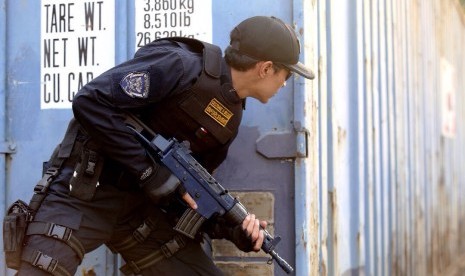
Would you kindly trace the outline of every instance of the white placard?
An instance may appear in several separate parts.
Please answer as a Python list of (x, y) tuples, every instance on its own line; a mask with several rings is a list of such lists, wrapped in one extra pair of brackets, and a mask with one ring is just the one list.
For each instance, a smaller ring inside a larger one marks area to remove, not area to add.
[(71, 103), (74, 96), (82, 86), (105, 71), (114, 66), (115, 58), (115, 25), (114, 21), (115, 7), (115, 0), (88, 1), (73, 0), (41, 0), (41, 7), (41, 109), (66, 108), (71, 108)]
[(442, 120), (441, 131), (443, 136), (451, 138), (454, 138), (456, 133), (456, 114), (455, 110), (456, 94), (456, 82), (455, 69), (450, 62), (443, 58), (441, 60), (441, 116), (441, 122)]
[(194, 38), (212, 43), (212, 0), (135, 0), (135, 23), (136, 43), (135, 48), (136, 50), (154, 40), (160, 38), (177, 36)]

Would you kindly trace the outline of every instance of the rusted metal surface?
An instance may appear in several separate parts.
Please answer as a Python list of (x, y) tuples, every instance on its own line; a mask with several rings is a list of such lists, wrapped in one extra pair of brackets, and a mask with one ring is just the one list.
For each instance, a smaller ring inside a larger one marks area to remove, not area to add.
[[(319, 159), (319, 182), (310, 184), (320, 186), (319, 275), (349, 275), (353, 273), (371, 275), (440, 275), (457, 260), (457, 256), (465, 254), (464, 233), (465, 209), (462, 192), (465, 184), (464, 149), (465, 141), (463, 121), (465, 117), (465, 98), (464, 93), (465, 57), (462, 50), (465, 42), (465, 29), (464, 10), (457, 0), (422, 0), (372, 0), (354, 1), (353, 5), (334, 1), (318, 1), (321, 16), (317, 48), (321, 51), (320, 64), (326, 65), (320, 73), (318, 103), (318, 131)], [(450, 114), (455, 115), (455, 131), (448, 132), (454, 121)], [(441, 105), (444, 96), (448, 105)]]
[[(320, 238), (319, 234), (320, 220), (319, 211), (320, 205), (319, 196), (320, 187), (312, 184), (318, 183), (320, 175), (319, 166), (317, 117), (318, 111), (318, 98), (319, 82), (306, 80), (298, 76), (294, 81), (293, 97), (294, 113), (293, 131), (297, 133), (297, 156), (294, 163), (295, 203), (295, 267), (296, 275), (317, 275), (319, 270), (319, 248)], [(317, 74), (319, 55), (319, 46), (315, 47), (315, 39), (318, 35), (320, 20), (318, 16), (319, 10), (319, 1), (298, 0), (293, 2), (293, 23), (301, 38), (301, 61), (310, 66)]]
[(219, 268), (223, 270), (226, 276), (239, 276), (260, 275), (273, 275), (273, 268), (274, 267), (262, 262), (217, 262), (216, 264)]

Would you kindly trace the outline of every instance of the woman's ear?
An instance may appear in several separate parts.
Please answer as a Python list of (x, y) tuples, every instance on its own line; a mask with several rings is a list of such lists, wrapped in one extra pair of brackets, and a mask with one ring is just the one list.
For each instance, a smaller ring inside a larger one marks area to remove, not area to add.
[(274, 73), (273, 68), (273, 62), (271, 61), (262, 61), (258, 63), (259, 67), (259, 73), (261, 78), (264, 78), (269, 75)]

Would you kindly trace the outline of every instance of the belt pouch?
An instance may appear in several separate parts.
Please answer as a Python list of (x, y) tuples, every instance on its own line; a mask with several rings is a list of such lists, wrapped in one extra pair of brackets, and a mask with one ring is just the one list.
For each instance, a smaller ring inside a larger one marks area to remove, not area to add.
[(26, 203), (20, 200), (16, 200), (9, 208), (4, 218), (3, 223), (3, 239), (5, 258), (6, 264), (8, 268), (14, 269), (18, 270), (21, 262), (22, 245), (23, 246), (26, 229), (28, 224), (28, 220), (31, 214), (31, 211)]
[(102, 170), (104, 161), (103, 157), (96, 152), (92, 150), (83, 147), (81, 157), (81, 161), (76, 164), (75, 169), (73, 176), (70, 180), (70, 195), (76, 198), (86, 201), (91, 201), (94, 197), (100, 174)]

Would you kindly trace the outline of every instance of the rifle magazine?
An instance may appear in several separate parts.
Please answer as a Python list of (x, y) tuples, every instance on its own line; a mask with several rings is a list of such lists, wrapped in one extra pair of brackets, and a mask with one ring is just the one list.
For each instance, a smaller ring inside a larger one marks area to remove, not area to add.
[(191, 238), (192, 239), (194, 239), (199, 229), (205, 221), (206, 219), (195, 211), (195, 210), (189, 208), (184, 212), (182, 216), (179, 220), (174, 228), (174, 230), (182, 234)]

